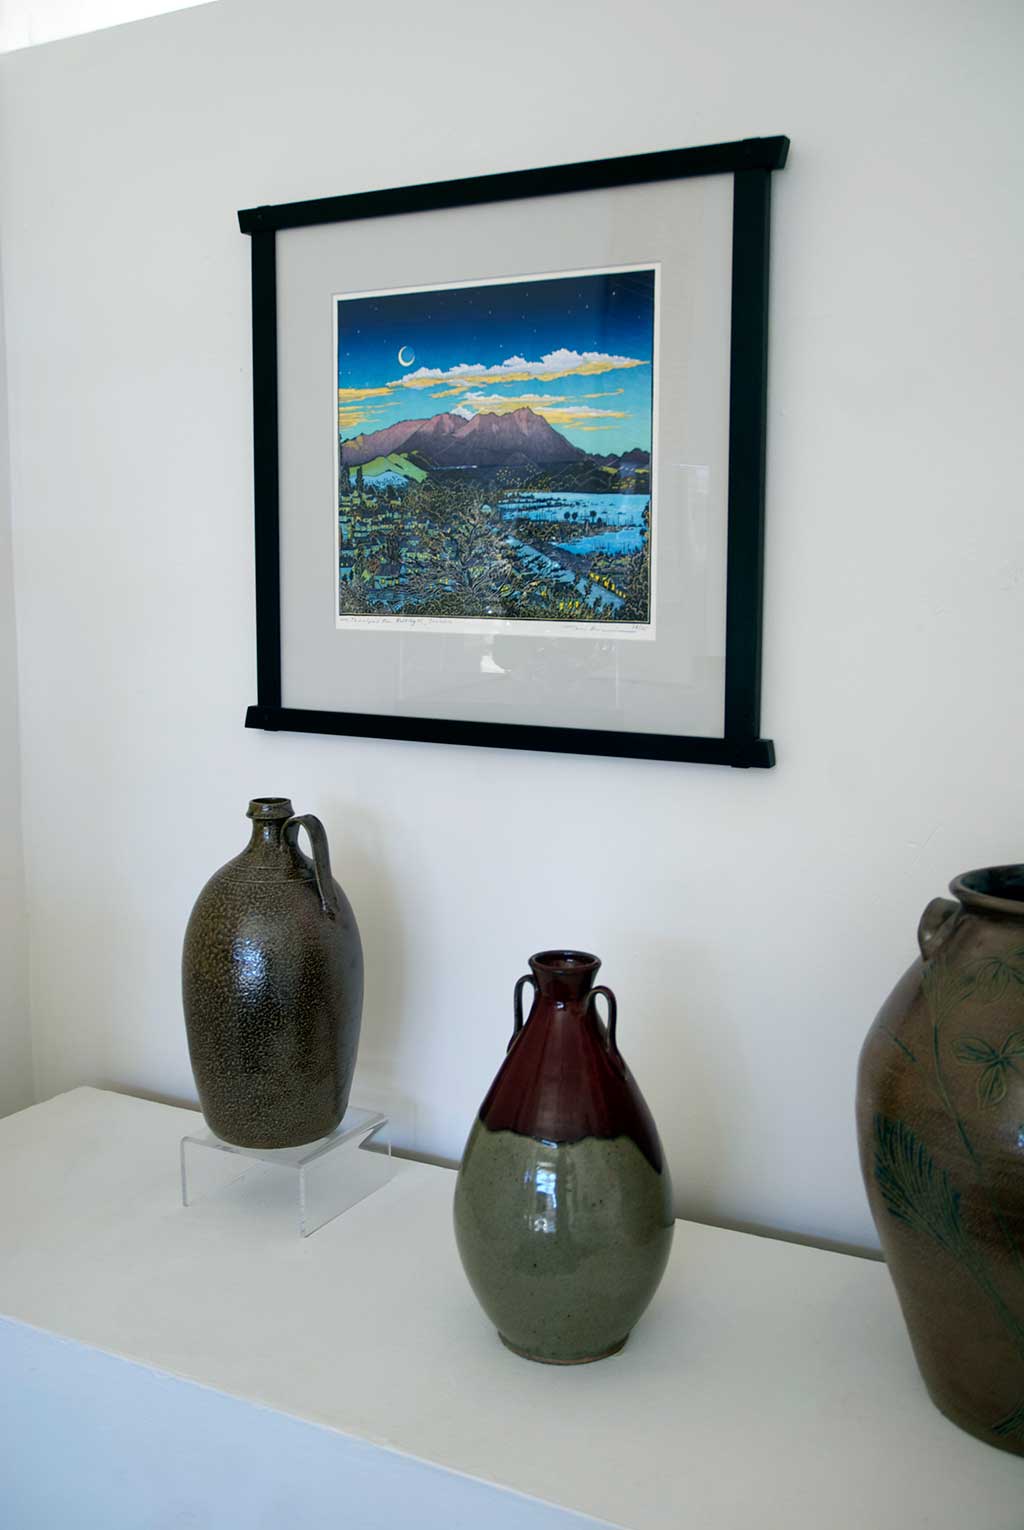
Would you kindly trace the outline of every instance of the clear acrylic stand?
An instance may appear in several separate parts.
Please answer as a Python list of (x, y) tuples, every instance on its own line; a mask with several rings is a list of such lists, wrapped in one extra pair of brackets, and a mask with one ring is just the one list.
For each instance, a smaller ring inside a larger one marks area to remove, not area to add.
[(299, 1233), (305, 1238), (389, 1181), (393, 1173), (390, 1139), (380, 1135), (389, 1122), (387, 1116), (373, 1111), (350, 1108), (335, 1131), (321, 1139), (298, 1147), (275, 1149), (250, 1149), (224, 1143), (208, 1129), (182, 1137), (180, 1147), (182, 1203), (186, 1207), (246, 1179), (245, 1192), (279, 1214), (284, 1208), (297, 1215)]

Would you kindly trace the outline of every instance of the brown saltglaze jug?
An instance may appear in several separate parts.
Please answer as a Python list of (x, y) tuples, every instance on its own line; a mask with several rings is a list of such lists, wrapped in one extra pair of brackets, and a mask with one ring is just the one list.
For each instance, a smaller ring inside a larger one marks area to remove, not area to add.
[(862, 1167), (871, 1207), (923, 1379), (935, 1404), (958, 1426), (1001, 1449), (1024, 1455), (1024, 864), (969, 871), (950, 884), (955, 901), (937, 898), (925, 909), (918, 931), (920, 955), (886, 1001), (865, 1041), (860, 1062), (857, 1108)]
[[(331, 874), (326, 833), (316, 816), (295, 815), (287, 798), (259, 798), (250, 802), (251, 838), (246, 848), (211, 877), (197, 899), (186, 930), (182, 964), (183, 999), (190, 1056), (202, 1110), (210, 1130), (229, 1144), (258, 1148), (290, 1147), (317, 1140), (335, 1129), (347, 1108), (360, 1031), (363, 991), (363, 958), (358, 928), (349, 902)], [(298, 846), (298, 835), (304, 827), (310, 839), (312, 861)]]
[[(592, 986), (600, 963), (587, 952), (551, 950), (530, 958), (531, 971), (515, 985), (515, 1030), (504, 1061), (471, 1129), (457, 1181), (454, 1214), (458, 1249), (472, 1289), (507, 1347), (526, 1358), (554, 1364), (577, 1364), (604, 1358), (618, 1352), (656, 1292), (669, 1256), (674, 1227), (671, 1180), (653, 1118), (617, 1046), (617, 1002), (608, 988)], [(528, 983), (536, 990), (528, 1018), (523, 1022), (522, 993)], [(608, 1003), (608, 1026), (597, 1017), (597, 995)]]

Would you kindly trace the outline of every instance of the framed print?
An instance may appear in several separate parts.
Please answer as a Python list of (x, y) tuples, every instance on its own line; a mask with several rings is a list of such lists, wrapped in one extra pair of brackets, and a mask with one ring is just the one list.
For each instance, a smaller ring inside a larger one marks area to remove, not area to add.
[(258, 698), (245, 717), (248, 727), (756, 766), (774, 764), (773, 742), (759, 736), (771, 173), (785, 166), (788, 139), (769, 138), (251, 209), (238, 215), (252, 252)]

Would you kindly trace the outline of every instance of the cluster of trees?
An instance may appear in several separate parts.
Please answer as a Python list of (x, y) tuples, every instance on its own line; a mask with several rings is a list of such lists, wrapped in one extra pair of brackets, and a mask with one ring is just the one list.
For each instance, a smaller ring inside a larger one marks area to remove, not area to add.
[(631, 622), (647, 622), (650, 618), (650, 502), (643, 511), (643, 524), (640, 532), (641, 546), (635, 553), (613, 558), (598, 554), (591, 566), (591, 575), (602, 580), (607, 579), (616, 592), (624, 597), (624, 605), (618, 614), (618, 619)]
[(419, 555), (405, 584), (418, 614), (430, 615), (486, 616), (511, 614), (506, 608), (518, 579), (515, 554), (500, 514), (500, 495), (489, 496), (494, 503), (485, 500), (479, 485), (452, 478), (433, 478), (407, 490), (406, 508), (419, 538)]
[(416, 615), (451, 616), (511, 615), (522, 581), (498, 506), (501, 497), (491, 494), (486, 501), (478, 484), (440, 476), (409, 485), (403, 493), (385, 495), (386, 517), (374, 515), (380, 519), (379, 550), (368, 556), (356, 545), (355, 576), (351, 584), (340, 587), (341, 613), (365, 611), (367, 602), (361, 587), (389, 566), (402, 566), (401, 593)]
[(364, 477), (362, 464), (356, 466), (354, 478), (348, 465), (342, 464), (339, 471), (339, 505), (354, 491), (361, 496), (364, 492)]
[(607, 528), (604, 522), (595, 517), (573, 517), (565, 520), (511, 519), (505, 523), (513, 533), (522, 540), (555, 543), (567, 543), (577, 538), (581, 539)]
[[(356, 542), (355, 577), (340, 589), (340, 612), (363, 613), (367, 608), (365, 585), (390, 569), (401, 567), (400, 590), (408, 612), (423, 616), (584, 618), (591, 609), (572, 586), (553, 577), (550, 568), (530, 570), (508, 538), (515, 529), (527, 540), (527, 525), (537, 541), (546, 540), (547, 523), (514, 523), (502, 518), (502, 505), (512, 489), (493, 482), (487, 487), (456, 475), (436, 475), (386, 498), (387, 514), (381, 517), (377, 551), (367, 557)], [(592, 573), (603, 582), (601, 564), (609, 564), (607, 586), (626, 598), (618, 617), (633, 620), (647, 620), (649, 569), (649, 508), (645, 517), (641, 551), (626, 559), (593, 559)], [(361, 469), (356, 469), (355, 493), (361, 494)], [(552, 523), (550, 541), (565, 529)]]
[(650, 501), (643, 512), (640, 549), (629, 557), (621, 576), (626, 598), (621, 618), (628, 621), (645, 622), (650, 620), (651, 574), (650, 533)]

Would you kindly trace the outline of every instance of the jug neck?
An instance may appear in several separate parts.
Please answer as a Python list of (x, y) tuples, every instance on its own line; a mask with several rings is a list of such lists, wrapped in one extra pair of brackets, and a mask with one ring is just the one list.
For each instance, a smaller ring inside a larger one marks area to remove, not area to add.
[(247, 815), (252, 821), (252, 831), (247, 850), (256, 854), (271, 856), (281, 851), (284, 846), (283, 832), (285, 823), (294, 816), (293, 806), (289, 798), (261, 798), (250, 801)]
[(569, 950), (549, 950), (531, 957), (529, 964), (537, 986), (538, 999), (559, 1008), (576, 1008), (586, 1003), (600, 965), (600, 959), (587, 952)]

